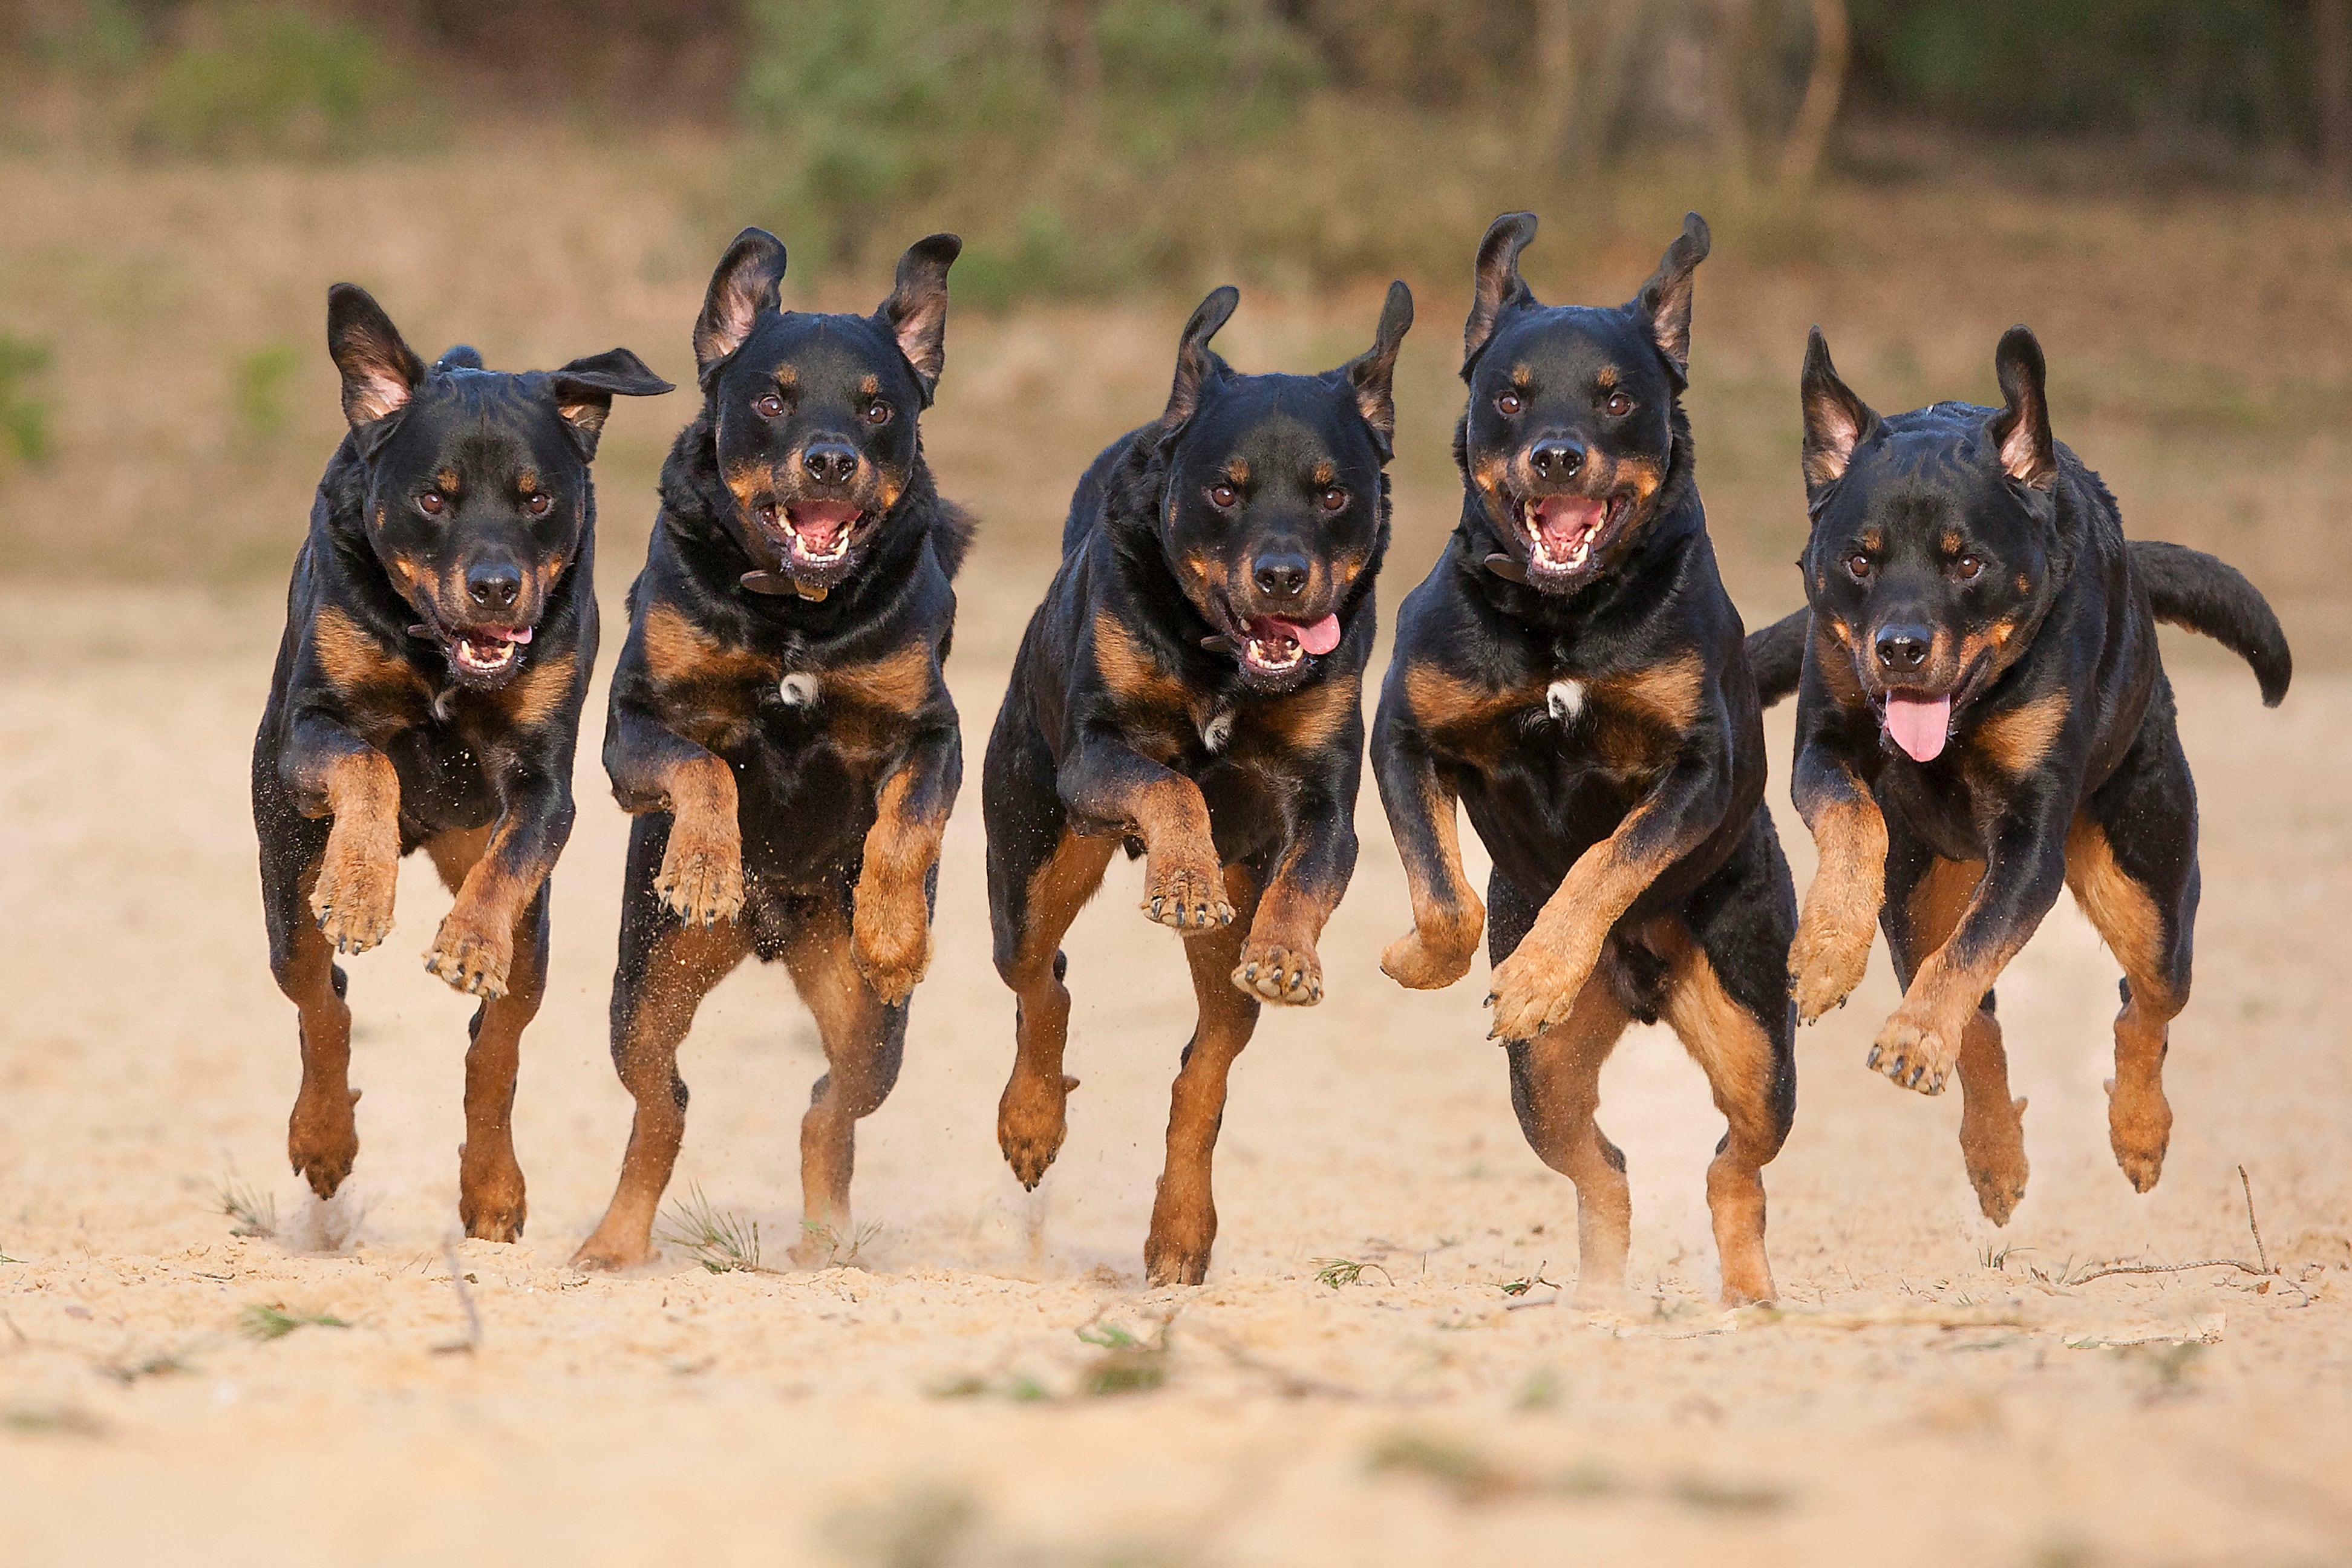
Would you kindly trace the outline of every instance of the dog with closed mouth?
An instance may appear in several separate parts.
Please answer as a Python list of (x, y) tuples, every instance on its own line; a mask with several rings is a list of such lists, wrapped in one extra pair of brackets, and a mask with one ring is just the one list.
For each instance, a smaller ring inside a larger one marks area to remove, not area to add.
[(817, 1025), (827, 1063), (802, 1122), (803, 1263), (821, 1263), (849, 1243), (855, 1123), (878, 1108), (898, 1077), (912, 992), (928, 966), (939, 844), (962, 776), (959, 721), (942, 676), (956, 611), (951, 582), (969, 543), (970, 518), (938, 495), (918, 433), (943, 369), (949, 271), (961, 242), (945, 234), (919, 240), (899, 259), (894, 290), (872, 316), (783, 310), (784, 247), (765, 230), (746, 228), (718, 264), (692, 337), (704, 405), (667, 458), (647, 563), (630, 591), (630, 629), (614, 677), (604, 758), (618, 801), (633, 816), (611, 1016), (613, 1059), (635, 1108), (615, 1196), (573, 1261), (582, 1268), (626, 1268), (653, 1257), (651, 1228), (682, 1142), (688, 1095), (676, 1058), (703, 995), (748, 956), (782, 963)]
[[(1622, 1289), (1630, 1238), (1630, 1199), (1622, 1155), (1596, 1125), (1599, 1072), (1628, 1023), (1667, 1021), (1704, 1071), (1728, 1127), (1706, 1178), (1725, 1297), (1733, 1303), (1770, 1299), (1762, 1168), (1781, 1148), (1794, 1115), (1793, 1020), (1782, 973), (1796, 911), (1791, 880), (1763, 798), (1766, 765), (1758, 698), (1704, 523), (1684, 393), (1696, 270), (1710, 248), (1707, 228), (1695, 213), (1633, 301), (1614, 309), (1541, 305), (1517, 270), (1537, 220), (1522, 212), (1497, 218), (1480, 246), (1462, 372), (1469, 395), (1455, 442), (1465, 490), (1460, 523), (1430, 575), (1404, 599), (1371, 742), (1373, 772), (1408, 878), (1414, 926), (1382, 954), (1382, 969), (1409, 988), (1448, 986), (1469, 971), (1483, 925), (1490, 942), (1494, 1037), (1507, 1043), (1512, 1100), (1531, 1147), (1577, 1189), (1580, 1299), (1604, 1302)], [(1486, 910), (1466, 880), (1459, 854), (1457, 805), (1493, 857)]]
[(335, 1194), (358, 1154), (345, 973), (333, 955), (369, 950), (390, 931), (399, 859), (421, 847), (456, 898), (425, 957), (427, 969), (480, 1001), (467, 1058), (458, 1209), (468, 1237), (511, 1241), (524, 1229), (527, 1197), (510, 1130), (520, 1037), (545, 990), (549, 877), (574, 820), (571, 779), (581, 708), (597, 646), (591, 464), (614, 397), (671, 391), (625, 348), (574, 361), (551, 373), (492, 374), (472, 348), (454, 347), (428, 369), (367, 292), (344, 283), (329, 291), (328, 337), (350, 428), (323, 475), (291, 580), (288, 618), (252, 762), (252, 795), (271, 971), (299, 1014), (303, 1076), (288, 1131), (290, 1163), (321, 1199)]
[(2168, 544), (2125, 540), (2118, 505), (2097, 476), (2053, 435), (2042, 350), (2021, 325), (1997, 345), (2000, 407), (1947, 402), (1882, 419), (1841, 381), (1817, 328), (1802, 367), (1803, 468), (1812, 529), (1801, 562), (1809, 605), (1750, 639), (1766, 700), (1798, 693), (1793, 796), (1822, 853), (1788, 965), (1795, 1001), (1808, 1024), (1842, 1003), (1864, 973), (1875, 923), (1883, 926), (1905, 997), (1869, 1050), (1868, 1064), (1898, 1084), (1933, 1096), (1958, 1076), (1964, 1163), (1985, 1215), (2004, 1224), (2027, 1186), (2021, 1100), (2011, 1100), (1992, 984), (2067, 887), (2124, 969), (2108, 1109), (2111, 1151), (2137, 1191), (2157, 1184), (2173, 1118), (2160, 1081), (2170, 1023), (2189, 1000), (2198, 879), (2196, 797), (2154, 628), (2159, 619), (2215, 637), (2249, 660), (2268, 706), (2283, 700), (2292, 674), (2291, 651), (2265, 600), (2240, 574), (2212, 557)]
[(995, 964), (1017, 998), (1015, 1061), (998, 1109), (999, 1146), (1024, 1187), (1035, 1188), (1063, 1144), (1072, 1079), (1062, 1071), (1070, 1004), (1059, 941), (1121, 844), (1146, 859), (1146, 915), (1182, 934), (1199, 1015), (1174, 1085), (1165, 1153), (1143, 1258), (1153, 1284), (1199, 1284), (1217, 1230), (1210, 1169), (1231, 1066), (1254, 1032), (1262, 1003), (1313, 1005), (1326, 984), (1316, 944), (1351, 874), (1358, 847), (1351, 822), (1362, 755), (1361, 679), (1375, 635), (1374, 579), (1388, 540), (1393, 365), (1412, 315), (1410, 293), (1392, 284), (1369, 351), (1323, 375), (1237, 374), (1209, 346), (1239, 299), (1231, 287), (1212, 292), (1183, 328), (1170, 400), (1160, 416), (1106, 448), (1076, 486), (1065, 528), (1061, 565), (1027, 629), (987, 751), (982, 784)]

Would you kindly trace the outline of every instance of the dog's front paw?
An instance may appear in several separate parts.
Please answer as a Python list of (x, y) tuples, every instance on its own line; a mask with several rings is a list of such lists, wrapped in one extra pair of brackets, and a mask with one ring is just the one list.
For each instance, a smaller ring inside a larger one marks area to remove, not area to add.
[(1024, 1189), (1035, 1189), (1056, 1157), (1067, 1132), (1066, 1099), (1079, 1080), (1066, 1074), (1032, 1075), (1016, 1068), (1000, 1100), (998, 1131), (1001, 1151)]
[(2143, 1081), (2124, 1087), (2112, 1078), (2105, 1082), (2109, 1100), (2110, 1146), (2117, 1163), (2137, 1193), (2147, 1194), (2158, 1184), (2168, 1149), (2173, 1117), (2168, 1102), (2159, 1084)]
[(1864, 925), (1856, 933), (1833, 929), (1831, 920), (1817, 913), (1817, 906), (1808, 908), (1792, 942), (1788, 961), (1792, 991), (1801, 1021), (1809, 1025), (1843, 1003), (1864, 976), (1872, 942), (1872, 928)]
[(1883, 1027), (1866, 1059), (1866, 1065), (1900, 1085), (1931, 1096), (1942, 1093), (1958, 1057), (1958, 1032), (1947, 1029), (1906, 1006), (1896, 1011)]
[(361, 1094), (358, 1089), (332, 1089), (315, 1095), (307, 1090), (299, 1096), (289, 1120), (288, 1150), (290, 1166), (321, 1200), (331, 1199), (352, 1169), (358, 1150), (354, 1109)]
[(1969, 1098), (1964, 1081), (1964, 1107), (1959, 1136), (1966, 1169), (1984, 1215), (1997, 1226), (2005, 1226), (2024, 1194), (2031, 1172), (2022, 1137), (2021, 1119), (2029, 1102), (2023, 1098), (1988, 1104), (1980, 1097)]
[(1234, 985), (1253, 997), (1291, 1005), (1314, 1005), (1323, 998), (1323, 983), (1319, 959), (1312, 947), (1262, 943), (1253, 940), (1245, 946), (1240, 963), (1230, 975)]
[(926, 973), (932, 951), (928, 909), (919, 887), (911, 897), (888, 893), (861, 882), (855, 895), (852, 939), (852, 960), (878, 999), (887, 1006), (904, 1003)]
[(321, 932), (340, 952), (360, 953), (380, 943), (392, 928), (399, 853), (396, 834), (379, 833), (362, 824), (338, 821), (332, 830), (309, 901)]
[(687, 925), (712, 926), (735, 918), (745, 901), (740, 834), (731, 822), (702, 827), (680, 819), (675, 821), (654, 887), (664, 901)]
[(1470, 971), (1475, 953), (1475, 935), (1468, 944), (1448, 949), (1431, 941), (1418, 927), (1386, 946), (1380, 961), (1382, 971), (1397, 983), (1409, 988), (1434, 990), (1453, 984)]
[(1148, 868), (1148, 889), (1142, 907), (1152, 921), (1179, 931), (1199, 931), (1231, 924), (1236, 911), (1225, 897), (1222, 875), (1213, 860), (1202, 865), (1163, 864), (1156, 855)]
[(1511, 1043), (1531, 1040), (1544, 1029), (1565, 1022), (1591, 972), (1593, 959), (1560, 955), (1532, 932), (1514, 952), (1493, 970), (1489, 1001), (1494, 1017), (1489, 1037)]
[(443, 921), (434, 943), (425, 955), (425, 967), (459, 991), (492, 1001), (505, 995), (512, 953), (512, 929), (492, 921), (485, 921), (461, 900)]

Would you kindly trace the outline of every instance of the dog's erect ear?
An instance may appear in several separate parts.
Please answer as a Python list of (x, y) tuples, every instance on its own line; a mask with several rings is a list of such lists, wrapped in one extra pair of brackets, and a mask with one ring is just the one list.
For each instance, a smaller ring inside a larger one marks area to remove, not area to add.
[(780, 239), (755, 226), (742, 230), (730, 245), (714, 272), (692, 338), (698, 373), (706, 371), (735, 352), (750, 333), (761, 310), (780, 309), (780, 285), (786, 270), (786, 251)]
[(1406, 283), (1395, 279), (1389, 288), (1372, 346), (1342, 367), (1339, 373), (1353, 395), (1358, 408), (1374, 436), (1377, 451), (1383, 464), (1391, 458), (1395, 419), (1392, 389), (1394, 367), (1403, 339), (1413, 321), (1413, 302)]
[(2019, 324), (2003, 334), (1996, 352), (1996, 368), (2006, 407), (1994, 417), (1990, 426), (2003, 468), (2012, 479), (2038, 489), (2047, 489), (2055, 479), (2057, 468), (2045, 390), (2046, 372), (2044, 356), (2032, 331)]
[(1506, 310), (1535, 301), (1531, 291), (1519, 275), (1518, 255), (1536, 235), (1538, 221), (1531, 212), (1517, 212), (1496, 217), (1482, 240), (1475, 263), (1473, 306), (1465, 324), (1464, 372), (1466, 380), (1472, 363), (1490, 338)]
[(1667, 248), (1657, 270), (1636, 297), (1632, 308), (1645, 322), (1678, 383), (1686, 384), (1695, 270), (1711, 251), (1711, 235), (1703, 218), (1695, 212), (1686, 214), (1683, 232)]
[(1821, 330), (1816, 325), (1810, 332), (1801, 384), (1803, 418), (1802, 468), (1809, 489), (1829, 484), (1843, 476), (1855, 450), (1878, 433), (1882, 420), (1839, 379)]
[(920, 381), (927, 407), (943, 368), (949, 270), (960, 253), (961, 242), (957, 235), (941, 233), (919, 240), (904, 253), (898, 265), (894, 292), (881, 306), (877, 315), (895, 338), (900, 351)]
[[(341, 405), (354, 430), (368, 428), (405, 409), (426, 376), (425, 367), (373, 298), (358, 286), (339, 282), (329, 290), (328, 339), (330, 353), (341, 375)], [(391, 427), (375, 432), (371, 449)]]
[(1208, 348), (1210, 341), (1232, 316), (1238, 304), (1238, 290), (1229, 284), (1213, 290), (1192, 313), (1181, 336), (1171, 397), (1160, 423), (1162, 447), (1174, 438), (1196, 413), (1204, 386), (1223, 371), (1223, 362)]
[(674, 385), (653, 373), (631, 350), (616, 347), (603, 353), (575, 360), (550, 374), (549, 384), (558, 409), (584, 460), (593, 458), (614, 395), (646, 396), (668, 393)]

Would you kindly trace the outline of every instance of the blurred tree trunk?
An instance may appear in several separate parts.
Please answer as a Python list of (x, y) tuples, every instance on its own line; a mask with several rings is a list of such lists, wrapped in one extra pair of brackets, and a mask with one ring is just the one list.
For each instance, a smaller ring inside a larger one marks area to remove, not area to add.
[[(1817, 173), (1839, 108), (1850, 56), (1850, 30), (1844, 0), (1811, 0), (1815, 40), (1813, 59), (1799, 110), (1782, 153), (1779, 176), (1785, 185), (1799, 186), (1811, 183)], [(2344, 0), (2315, 0), (2320, 6), (2340, 6)]]
[(2330, 183), (2339, 190), (2352, 189), (2352, 0), (2312, 0), (2314, 63), (2323, 167)]

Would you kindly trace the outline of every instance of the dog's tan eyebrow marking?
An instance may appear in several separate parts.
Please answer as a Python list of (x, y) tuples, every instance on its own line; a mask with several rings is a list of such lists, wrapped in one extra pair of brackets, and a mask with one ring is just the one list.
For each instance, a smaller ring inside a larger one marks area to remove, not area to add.
[(859, 387), (861, 395), (870, 397), (879, 395), (881, 386), (878, 375), (869, 374), (860, 381)]
[(796, 388), (798, 380), (797, 367), (790, 364), (778, 366), (774, 374), (775, 382), (780, 389), (788, 392)]
[(1336, 465), (1328, 459), (1318, 463), (1310, 472), (1311, 482), (1319, 487), (1328, 487), (1333, 483), (1337, 476)]
[(1594, 379), (1596, 389), (1605, 393), (1617, 388), (1621, 378), (1619, 370), (1614, 365), (1605, 365), (1596, 372)]
[(1510, 371), (1508, 379), (1514, 387), (1524, 390), (1531, 384), (1534, 379), (1531, 368), (1523, 363), (1514, 366)]
[(540, 488), (540, 479), (535, 472), (526, 469), (517, 476), (515, 486), (519, 492), (526, 496), (535, 494)]
[(1874, 527), (1864, 531), (1860, 539), (1861, 549), (1874, 555), (1885, 548), (1885, 539), (1882, 531)]
[(1228, 479), (1236, 486), (1246, 485), (1249, 476), (1249, 465), (1245, 459), (1234, 457), (1227, 462), (1224, 472)]
[(1962, 537), (1957, 530), (1948, 530), (1941, 538), (1941, 547), (1946, 555), (1958, 555), (1961, 551), (1963, 543)]
[(444, 492), (454, 492), (459, 488), (460, 477), (456, 469), (450, 468), (443, 468), (435, 475), (435, 481), (436, 489)]

